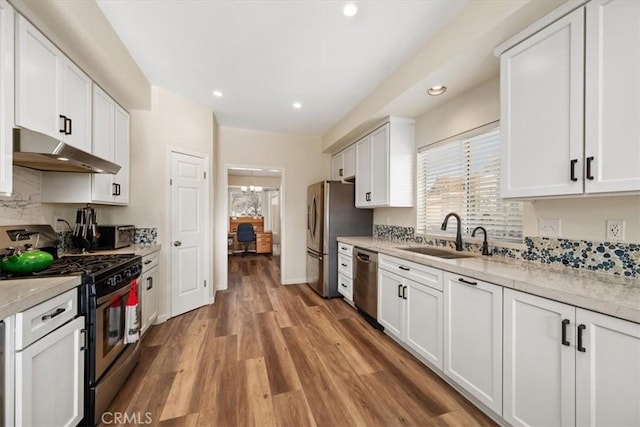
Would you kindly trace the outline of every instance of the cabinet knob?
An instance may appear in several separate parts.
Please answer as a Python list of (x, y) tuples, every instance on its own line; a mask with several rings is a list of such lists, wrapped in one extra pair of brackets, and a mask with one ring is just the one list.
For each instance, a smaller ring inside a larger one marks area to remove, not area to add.
[(181, 241), (177, 241), (177, 240), (173, 242), (173, 244), (176, 248), (177, 247), (181, 246), (182, 242)]

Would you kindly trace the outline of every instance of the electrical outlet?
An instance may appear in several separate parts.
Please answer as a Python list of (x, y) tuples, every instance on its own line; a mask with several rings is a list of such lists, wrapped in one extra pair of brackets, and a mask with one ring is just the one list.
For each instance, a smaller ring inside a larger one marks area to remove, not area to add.
[(606, 238), (612, 240), (624, 240), (624, 236), (625, 220), (606, 220)]
[(557, 219), (539, 218), (539, 236), (544, 237), (555, 238), (560, 237), (561, 229), (561, 220)]

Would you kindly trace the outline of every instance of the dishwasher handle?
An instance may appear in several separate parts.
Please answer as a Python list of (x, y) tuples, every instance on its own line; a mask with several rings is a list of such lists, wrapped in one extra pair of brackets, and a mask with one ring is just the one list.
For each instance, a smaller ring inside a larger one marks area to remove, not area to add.
[(358, 253), (356, 256), (359, 260), (363, 262), (368, 263), (370, 262), (370, 258), (369, 255), (361, 253)]

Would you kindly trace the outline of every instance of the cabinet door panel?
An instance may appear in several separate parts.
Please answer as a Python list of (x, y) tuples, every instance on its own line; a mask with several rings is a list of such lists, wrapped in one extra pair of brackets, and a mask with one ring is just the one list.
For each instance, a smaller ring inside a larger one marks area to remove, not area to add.
[[(521, 197), (578, 194), (582, 193), (583, 147), (583, 81), (584, 11), (580, 9), (563, 18), (501, 55), (501, 79), (502, 185), (502, 197)], [(576, 181), (571, 181), (571, 160), (575, 160), (574, 171)]]
[(343, 153), (338, 153), (332, 157), (331, 162), (331, 180), (342, 180), (344, 171), (343, 164)]
[[(92, 153), (107, 160), (115, 161), (114, 145), (115, 117), (115, 103), (108, 95), (98, 87), (94, 85), (93, 94), (93, 132)], [(92, 200), (99, 202), (114, 202), (114, 196), (113, 175), (109, 174), (92, 174)]]
[[(575, 307), (509, 289), (504, 289), (504, 417), (511, 425), (530, 426), (546, 426), (575, 425)], [(562, 320), (568, 320), (566, 338), (570, 345), (562, 345)]]
[(592, 179), (585, 179), (586, 192), (592, 193), (640, 190), (640, 114), (640, 2), (621, 0), (599, 0), (588, 3), (586, 7), (587, 21), (586, 54), (585, 117), (585, 158), (593, 157), (591, 164)]
[(22, 16), (18, 16), (16, 32), (16, 110), (15, 114), (16, 124), (57, 138), (61, 137), (61, 121), (58, 115), (58, 109), (60, 102), (59, 78), (61, 70), (63, 57), (61, 53), (53, 44)]
[(121, 168), (119, 172), (113, 178), (113, 182), (118, 184), (118, 193), (115, 197), (115, 201), (119, 203), (129, 203), (130, 171), (130, 135), (129, 114), (119, 106), (115, 105), (115, 114), (114, 147), (115, 151), (114, 156), (114, 160)]
[(389, 124), (387, 124), (372, 133), (370, 139), (370, 156), (371, 160), (370, 181), (371, 200), (370, 204), (374, 206), (384, 205), (388, 205), (389, 201)]
[(370, 192), (370, 141), (369, 137), (366, 137), (356, 143), (356, 162), (355, 201), (356, 207), (367, 207), (371, 204), (367, 200), (366, 193)]
[(84, 326), (84, 318), (80, 317), (60, 328), (23, 350), (16, 353), (16, 393), (15, 397), (16, 409), (15, 413), (17, 425), (38, 425), (76, 426), (84, 416), (84, 351), (79, 350), (84, 344), (81, 331)]
[(62, 90), (60, 111), (71, 120), (71, 124), (70, 135), (64, 135), (64, 141), (73, 146), (88, 152), (92, 150), (91, 136), (92, 132), (92, 82), (90, 78), (69, 60), (64, 60), (62, 68)]
[(576, 324), (586, 326), (582, 332), (584, 352), (576, 350), (576, 411), (577, 425), (582, 426), (636, 426), (640, 425), (640, 325), (578, 308), (576, 312)]
[(385, 331), (401, 339), (403, 338), (404, 306), (404, 301), (400, 295), (402, 294), (402, 288), (404, 285), (403, 278), (400, 276), (382, 269), (378, 269), (378, 322), (385, 327)]
[[(483, 403), (499, 414), (502, 414), (502, 287), (445, 272), (444, 295), (444, 332), (445, 336), (444, 361), (444, 373)], [(469, 285), (459, 282), (460, 278), (476, 285)]]
[(13, 185), (13, 141), (12, 130), (15, 123), (14, 114), (15, 110), (14, 105), (14, 11), (8, 3), (4, 2), (0, 2), (0, 60), (2, 65), (0, 68), (0, 193), (7, 195), (12, 192)]
[(356, 163), (355, 156), (355, 145), (352, 145), (343, 151), (343, 170), (344, 168), (343, 178), (348, 179), (346, 178), (351, 178), (355, 176)]
[(439, 369), (443, 369), (443, 361), (442, 357), (443, 347), (443, 296), (442, 292), (416, 282), (406, 279), (405, 281), (407, 288), (406, 316), (407, 320), (406, 327), (406, 342), (416, 351)]

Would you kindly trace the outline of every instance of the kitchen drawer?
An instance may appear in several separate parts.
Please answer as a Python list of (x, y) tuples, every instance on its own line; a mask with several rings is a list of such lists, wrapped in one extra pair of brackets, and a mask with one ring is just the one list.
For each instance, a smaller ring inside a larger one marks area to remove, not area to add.
[(343, 254), (347, 256), (352, 257), (353, 250), (353, 246), (345, 243), (339, 242), (337, 242), (338, 246), (338, 252), (339, 254)]
[(266, 242), (261, 242), (259, 240), (256, 246), (256, 252), (259, 253), (270, 253), (272, 252), (271, 243), (270, 241)]
[(16, 329), (15, 338), (16, 350), (21, 350), (59, 327), (77, 316), (78, 308), (78, 289), (75, 288), (15, 315), (15, 321)]
[(345, 275), (346, 277), (353, 278), (353, 269), (352, 258), (343, 254), (338, 254), (338, 270), (339, 274)]
[(338, 292), (344, 296), (344, 297), (350, 301), (353, 301), (353, 289), (352, 278), (348, 277), (343, 274), (338, 274)]
[(379, 264), (379, 268), (381, 268), (399, 275), (403, 277), (438, 290), (443, 292), (443, 271), (413, 262), (382, 254), (380, 254), (378, 260)]
[(154, 252), (143, 257), (142, 261), (143, 267), (143, 272), (145, 272), (149, 270), (154, 267), (158, 266), (159, 260), (159, 252)]

